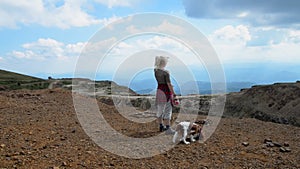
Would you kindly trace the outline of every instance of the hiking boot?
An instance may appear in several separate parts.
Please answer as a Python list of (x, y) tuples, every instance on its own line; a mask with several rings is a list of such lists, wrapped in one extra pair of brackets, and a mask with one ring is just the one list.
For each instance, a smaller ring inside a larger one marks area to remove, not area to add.
[(174, 130), (170, 128), (166, 130), (165, 133), (167, 135), (171, 135), (175, 134), (175, 130)]

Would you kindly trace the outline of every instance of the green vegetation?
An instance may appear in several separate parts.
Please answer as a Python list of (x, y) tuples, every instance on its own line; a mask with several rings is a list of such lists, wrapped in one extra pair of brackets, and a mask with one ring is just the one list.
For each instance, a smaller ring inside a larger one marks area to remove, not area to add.
[[(25, 89), (34, 90), (51, 88), (62, 88), (72, 90), (73, 82), (74, 79), (72, 78), (53, 79), (50, 75), (47, 79), (43, 79), (25, 75), (20, 74), (3, 70), (0, 70), (0, 91), (3, 90), (12, 90)], [(104, 91), (103, 95), (104, 94), (108, 94), (109, 95), (119, 93), (128, 93), (128, 91), (130, 95), (136, 95), (136, 93), (132, 90), (125, 86), (121, 86), (111, 81), (93, 81), (89, 79), (80, 78), (76, 78), (75, 85), (84, 85), (81, 87), (83, 87), (90, 90), (90, 92), (94, 92), (94, 86), (97, 92), (98, 91)], [(84, 82), (85, 83), (80, 83), (80, 82)]]
[(46, 80), (38, 78), (20, 74), (7, 71), (3, 70), (0, 70), (0, 87), (3, 91), (5, 89), (9, 90), (24, 89), (36, 90), (34, 89), (43, 89), (48, 88), (49, 84), (50, 83)]

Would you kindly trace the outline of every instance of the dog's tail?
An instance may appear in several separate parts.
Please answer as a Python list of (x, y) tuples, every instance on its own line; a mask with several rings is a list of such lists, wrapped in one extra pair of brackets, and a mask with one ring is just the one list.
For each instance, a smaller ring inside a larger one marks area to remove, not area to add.
[(176, 130), (175, 133), (173, 137), (173, 143), (176, 143), (176, 140), (178, 136), (178, 132)]

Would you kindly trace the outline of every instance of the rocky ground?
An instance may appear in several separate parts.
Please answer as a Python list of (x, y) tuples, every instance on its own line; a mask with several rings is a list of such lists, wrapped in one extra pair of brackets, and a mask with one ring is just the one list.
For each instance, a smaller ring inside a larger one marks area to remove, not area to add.
[[(82, 129), (75, 112), (73, 105), (71, 91), (59, 89), (53, 89), (51, 90), (41, 90), (31, 91), (25, 90), (0, 92), (0, 168), (108, 168), (296, 168), (300, 168), (300, 128), (295, 126), (260, 121), (255, 119), (245, 118), (225, 118), (221, 120), (215, 133), (204, 143), (194, 143), (190, 145), (179, 144), (169, 151), (165, 153), (144, 159), (131, 159), (119, 156), (106, 151), (93, 142)], [(155, 122), (151, 122), (143, 124), (131, 123), (120, 115), (116, 109), (112, 106), (98, 102), (98, 104), (106, 120), (118, 131), (129, 136), (140, 137), (148, 137), (159, 134)]]

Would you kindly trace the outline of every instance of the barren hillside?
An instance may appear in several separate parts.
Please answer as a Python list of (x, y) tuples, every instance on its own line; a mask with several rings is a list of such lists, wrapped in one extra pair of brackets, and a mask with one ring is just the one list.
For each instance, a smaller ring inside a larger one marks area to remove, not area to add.
[[(121, 157), (106, 151), (93, 142), (85, 133), (82, 129), (78, 121), (73, 105), (71, 91), (60, 89), (52, 89), (31, 91), (27, 90), (9, 91), (0, 91), (0, 168), (78, 168), (296, 168), (300, 168), (300, 161), (299, 157), (300, 149), (300, 128), (293, 126), (260, 121), (255, 119), (243, 118), (244, 119), (232, 118), (228, 118), (222, 119), (215, 133), (204, 143), (194, 143), (190, 145), (179, 144), (169, 151), (165, 153), (148, 158), (138, 160)], [(111, 106), (98, 102), (99, 107), (102, 111), (105, 118), (116, 130), (126, 135), (134, 137), (149, 137), (159, 134), (157, 126), (154, 121), (152, 122), (141, 124), (130, 122), (121, 115)]]
[(250, 117), (258, 119), (265, 121), (269, 121), (284, 124), (289, 124), (297, 126), (300, 126), (300, 80), (296, 83), (277, 83), (272, 85), (256, 86), (251, 87), (253, 88), (242, 90), (241, 92), (228, 94), (226, 103), (225, 116), (244, 117)]

